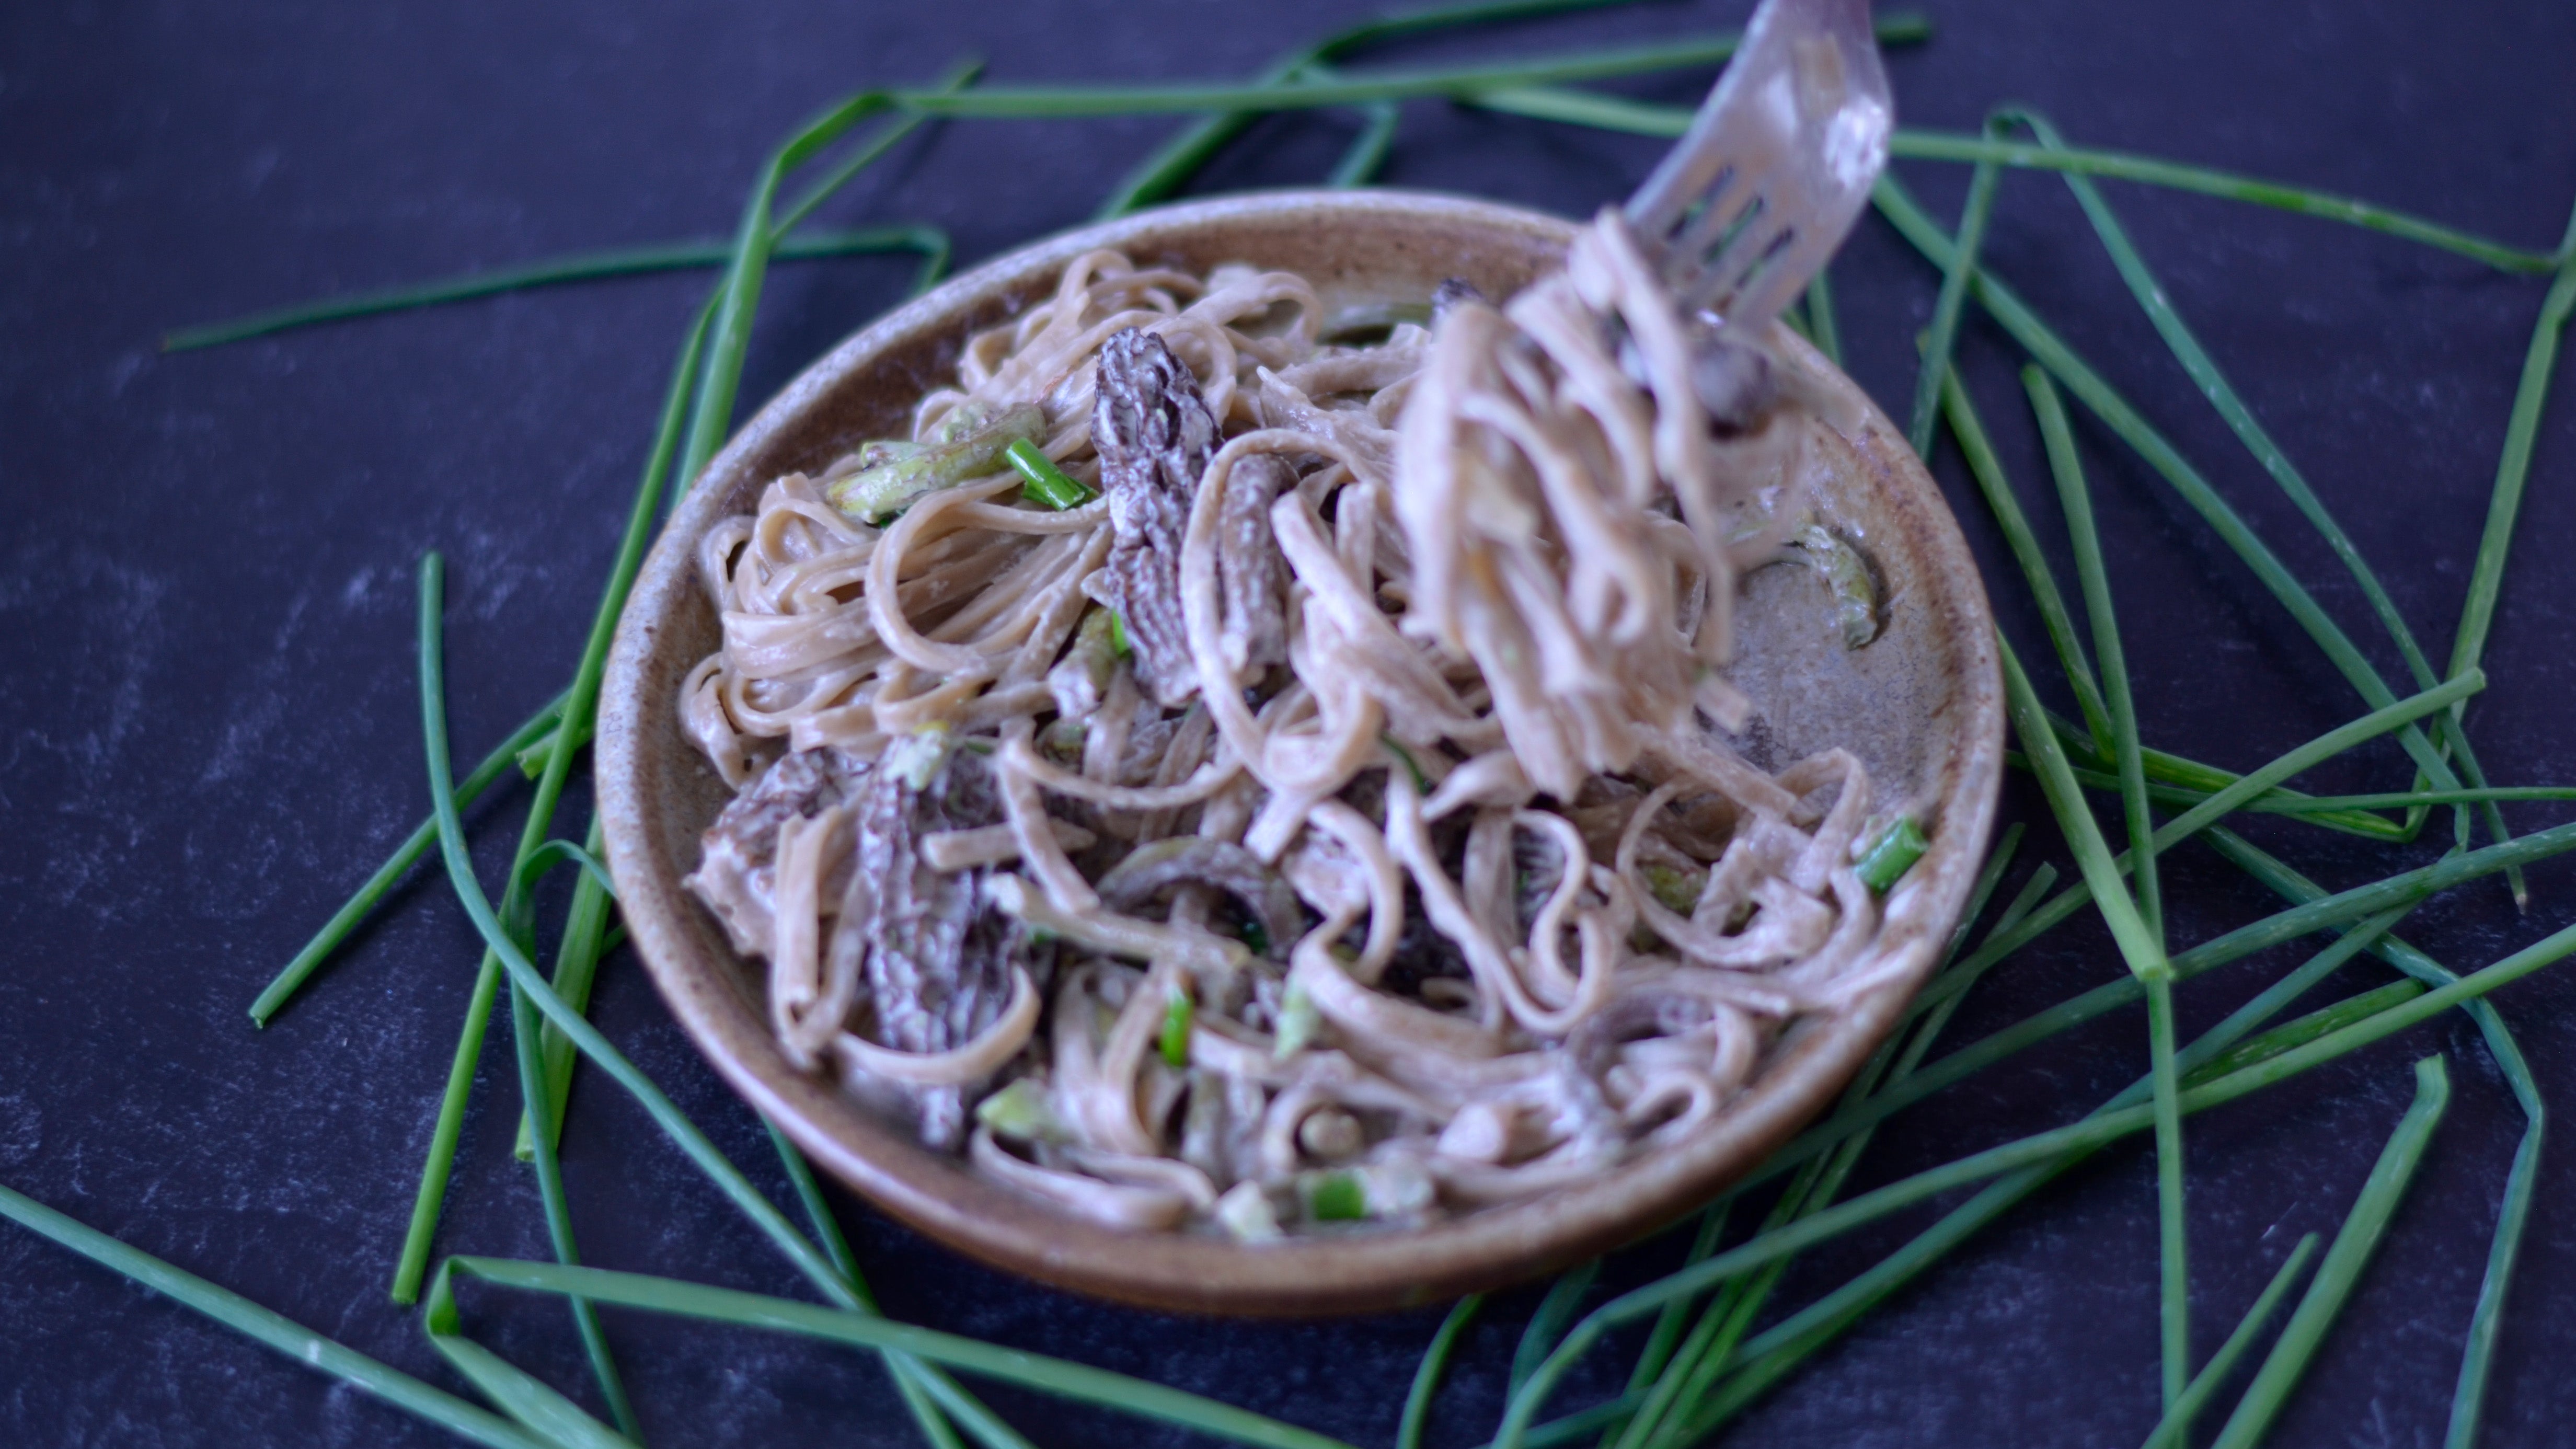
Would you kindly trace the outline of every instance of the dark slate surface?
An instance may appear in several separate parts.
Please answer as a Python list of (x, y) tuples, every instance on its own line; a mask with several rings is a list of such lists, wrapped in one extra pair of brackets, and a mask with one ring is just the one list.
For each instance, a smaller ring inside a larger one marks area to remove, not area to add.
[[(723, 234), (761, 153), (829, 96), (982, 52), (1000, 80), (1228, 76), (1367, 7), (1132, 0), (1124, 6), (337, 6), (15, 5), (0, 14), (0, 681), (0, 1181), (435, 1382), (455, 1383), (384, 1289), (476, 951), (453, 906), (416, 881), (268, 1032), (243, 1017), (252, 993), (424, 809), (409, 659), (413, 560), (434, 546), (451, 558), (451, 680), (460, 749), (475, 752), (556, 688), (578, 649), (677, 337), (703, 278), (611, 282), (163, 357), (163, 329), (289, 301), (601, 244)], [(2553, 244), (2576, 182), (2576, 9), (2545, 5), (2131, 6), (1943, 0), (1936, 40), (1891, 62), (1907, 119), (1962, 129), (2008, 98), (2045, 108), (2075, 136), (2355, 193), (2534, 247)], [(2205, 200), (2112, 188), (2176, 302), (2345, 522), (2436, 659), (2445, 657), (2540, 284), (2360, 231)], [(2411, 1199), (2277, 1436), (2280, 1444), (2436, 1443), (2518, 1117), (2469, 1030), (2453, 1017), (2191, 1127), (2196, 1337), (2214, 1345), (2301, 1232), (2337, 1223), (2405, 1102), (2413, 1056), (2448, 1052), (2459, 1091)], [(2131, 1145), (2104, 1154), (1954, 1256), (1754, 1411), (1734, 1439), (1782, 1445), (2134, 1444), (2156, 1413), (2151, 1157)], [(432, 1443), (436, 1433), (235, 1338), (16, 1228), (0, 1227), (0, 1438), (23, 1444)], [(1380, 1445), (1435, 1313), (1294, 1325), (1197, 1322), (1104, 1308), (969, 1267), (844, 1199), (841, 1214), (898, 1316), (1152, 1376)], [(2083, 420), (2150, 733), (2169, 747), (2245, 767), (2360, 711), (2356, 700), (2235, 561), (2143, 466)], [(2011, 179), (1988, 256), (2212, 475), (2392, 678), (2403, 670), (2352, 586), (2163, 353), (2054, 179)], [(659, 1443), (898, 1444), (911, 1432), (872, 1362), (783, 1340), (613, 1315), (610, 1329)], [(958, 125), (905, 148), (830, 215), (949, 226), (968, 262), (1077, 220), (1168, 121)], [(626, 1101), (587, 1075), (574, 1100), (567, 1171), (590, 1260), (793, 1294), (796, 1281)], [(2500, 780), (2576, 779), (2562, 561), (2576, 540), (2576, 416), (2560, 386), (2487, 660), (2499, 683), (2469, 715)], [(1658, 147), (1426, 104), (1410, 107), (1388, 179), (1582, 213), (1629, 190)], [(2142, 1070), (2135, 1016), (2075, 1033), (1898, 1120), (1860, 1176), (1876, 1182), (2066, 1118)], [(2553, 1150), (2498, 1358), (2488, 1443), (2558, 1443), (2576, 1334), (2576, 1166)], [(1932, 287), (1912, 253), (1872, 222), (1837, 268), (1856, 374), (1900, 414)], [(902, 265), (861, 260), (780, 270), (744, 392), (757, 400), (900, 293)], [(495, 1034), (440, 1247), (542, 1256), (531, 1177), (507, 1161), (506, 1052)], [(599, 1021), (766, 1184), (766, 1147), (623, 956), (606, 969)], [(2426, 905), (2409, 931), (2465, 970), (2576, 918), (2576, 870), (2538, 868), (2527, 918), (2490, 882)], [(1959, 1041), (2121, 970), (2097, 924), (2079, 920), (2001, 971), (1961, 1016)], [(1742, 5), (1657, 6), (1417, 47), (1414, 58), (1494, 53), (1735, 23)], [(1481, 1440), (1534, 1292), (1505, 1295), (1469, 1339), (1433, 1441)], [(1275, 185), (1321, 174), (1356, 123), (1328, 115), (1265, 122), (1205, 185)], [(2057, 533), (2006, 342), (1973, 323), (1962, 356), (2044, 532)], [(484, 1296), (472, 1319), (485, 1340), (579, 1391), (573, 1336), (554, 1305)], [(2570, 1102), (2576, 992), (2549, 976), (2503, 994), (2552, 1102)], [(2176, 940), (2199, 940), (2271, 907), (2197, 847), (2171, 862)], [(1176, 1442), (1177, 1436), (999, 1391), (1001, 1407), (1047, 1445)], [(2326, 882), (2348, 885), (2434, 853), (2260, 829)], [(1948, 452), (1936, 461), (2026, 654), (2042, 640), (1993, 530)], [(1784, 1284), (1792, 1304), (1868, 1264), (1930, 1218), (1918, 1211), (1809, 1255)], [(2183, 992), (2189, 1032), (2313, 949), (2302, 942)], [(2325, 788), (2399, 788), (2408, 772), (2384, 745), (2321, 773)], [(517, 828), (508, 803), (478, 811), (487, 873)], [(1957, 167), (1903, 168), (1945, 212), (1964, 189)], [(1631, 89), (1694, 101), (1698, 75)], [(1612, 1269), (1633, 1282), (1666, 1258), (1649, 1248)]]

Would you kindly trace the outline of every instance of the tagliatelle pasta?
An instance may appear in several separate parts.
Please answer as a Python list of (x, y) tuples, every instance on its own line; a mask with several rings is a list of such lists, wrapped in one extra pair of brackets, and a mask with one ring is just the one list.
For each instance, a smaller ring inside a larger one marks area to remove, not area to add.
[(1737, 580), (1809, 525), (1799, 480), (1840, 438), (1813, 413), (1795, 367), (1674, 308), (1615, 214), (1604, 214), (1552, 275), (1498, 306), (1456, 282), (1381, 337), (1344, 341), (1303, 277), (1228, 266), (1201, 278), (1098, 251), (1071, 264), (1048, 302), (967, 342), (955, 385), (921, 399), (909, 438), (870, 443), (817, 476), (789, 474), (704, 538), (698, 562), (722, 615), (723, 647), (692, 674), (677, 707), (736, 797), (711, 830), (692, 885), (745, 953), (764, 959), (782, 1049), (994, 1179), (1104, 1222), (1262, 1239), (1357, 1218), (1400, 1223), (1534, 1195), (1706, 1126), (1755, 1078), (1781, 1029), (1902, 969), (1877, 947), (1878, 902), (1853, 864), (1877, 814), (1861, 762), (1837, 749), (1769, 774), (1729, 748), (1746, 703), (1726, 681)]

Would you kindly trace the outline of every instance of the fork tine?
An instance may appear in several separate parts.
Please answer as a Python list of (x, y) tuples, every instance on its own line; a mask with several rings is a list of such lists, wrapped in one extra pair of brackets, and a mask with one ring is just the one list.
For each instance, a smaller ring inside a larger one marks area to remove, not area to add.
[(1757, 326), (1773, 318), (1848, 233), (1884, 160), (1892, 117), (1865, 0), (1765, 0), (1748, 25), (1746, 41), (1677, 145), (1627, 204), (1627, 215), (1676, 297), (1687, 306), (1713, 308), (1731, 324)]

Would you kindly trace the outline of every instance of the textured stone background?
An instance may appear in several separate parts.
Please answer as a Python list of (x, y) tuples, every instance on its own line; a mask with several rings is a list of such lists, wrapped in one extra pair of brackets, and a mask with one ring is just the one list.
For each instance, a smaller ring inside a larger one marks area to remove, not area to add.
[[(981, 5), (20, 5), (0, 22), (0, 943), (0, 1180), (415, 1373), (453, 1383), (385, 1286), (477, 950), (444, 893), (415, 881), (266, 1033), (242, 1015), (257, 988), (424, 810), (411, 680), (411, 568), (429, 547), (451, 559), (450, 670), (459, 751), (470, 757), (557, 687), (577, 652), (678, 336), (705, 278), (617, 281), (163, 357), (163, 330), (290, 301), (606, 244), (725, 234), (760, 155), (828, 97), (983, 54), (996, 81), (1233, 76), (1369, 7), (1136, 0), (1115, 6)], [(1905, 119), (1964, 130), (2005, 99), (2046, 109), (2074, 136), (2359, 194), (2533, 247), (2555, 243), (2576, 178), (2576, 9), (2536, 4), (2157, 5), (1931, 0), (1938, 36), (1890, 62)], [(2183, 311), (2358, 540), (2437, 659), (2446, 654), (2540, 283), (2341, 226), (2118, 186), (2112, 194)], [(2459, 1090), (2413, 1194), (2275, 1442), (2436, 1443), (2518, 1116), (2456, 1016), (2190, 1128), (2196, 1337), (2214, 1345), (2300, 1232), (2337, 1223), (2408, 1096), (2408, 1060), (2448, 1051)], [(2151, 1154), (2135, 1144), (2104, 1154), (1954, 1256), (1753, 1412), (1734, 1440), (1789, 1445), (2134, 1444), (2155, 1418)], [(0, 1227), (0, 1436), (20, 1444), (429, 1443), (438, 1437), (13, 1228)], [(969, 1267), (844, 1199), (842, 1214), (895, 1315), (1201, 1389), (1365, 1443), (1384, 1443), (1434, 1313), (1293, 1325), (1185, 1321), (1101, 1307)], [(2362, 708), (2239, 565), (2143, 466), (2083, 422), (2151, 738), (2246, 767)], [(2392, 678), (2400, 669), (2348, 582), (2165, 356), (2054, 178), (2010, 179), (1987, 256), (2235, 498)], [(662, 1443), (895, 1445), (912, 1433), (873, 1362), (789, 1341), (616, 1315), (610, 1325), (649, 1427)], [(948, 226), (966, 263), (1076, 221), (1171, 121), (954, 125), (910, 143), (828, 215)], [(573, 1102), (567, 1172), (589, 1260), (794, 1294), (792, 1275), (613, 1090), (585, 1074)], [(2563, 560), (2576, 540), (2576, 387), (2558, 387), (2472, 726), (2500, 781), (2576, 780)], [(1660, 147), (1427, 103), (1411, 106), (1386, 179), (1580, 213), (1628, 192)], [(1896, 1120), (1861, 1185), (2068, 1118), (2143, 1069), (2134, 1015), (2072, 1034)], [(2552, 1153), (2492, 1391), (2490, 1444), (2556, 1443), (2576, 1336), (2576, 1157)], [(775, 273), (743, 394), (755, 401), (900, 294), (903, 262), (788, 264)], [(1837, 265), (1855, 374), (1901, 415), (1932, 286), (1912, 252), (1871, 221)], [(439, 1246), (543, 1257), (531, 1175), (508, 1160), (508, 1053), (495, 1033)], [(598, 1020), (764, 1183), (767, 1148), (623, 956), (606, 968)], [(2576, 917), (2576, 870), (2537, 869), (2528, 919), (2490, 881), (2426, 906), (2409, 933), (2466, 970)], [(1953, 1028), (1958, 1042), (2121, 971), (2099, 926), (2079, 920), (1998, 972)], [(1742, 3), (1656, 5), (1403, 48), (1406, 59), (1495, 54), (1738, 23)], [(1204, 187), (1280, 185), (1321, 175), (1356, 124), (1329, 113), (1264, 122)], [(1502, 1296), (1467, 1342), (1434, 1442), (1480, 1442), (1534, 1290)], [(2058, 533), (2005, 340), (1972, 321), (1961, 354), (2045, 534)], [(579, 1358), (556, 1306), (486, 1294), (472, 1305), (485, 1340), (576, 1389)], [(2549, 976), (2502, 996), (2554, 1103), (2571, 1101), (2576, 990)], [(2191, 943), (2272, 907), (2197, 847), (2170, 865), (2177, 942)], [(1180, 1437), (997, 1390), (993, 1399), (1047, 1445), (1164, 1443)], [(1935, 459), (2025, 654), (2041, 652), (2036, 622), (1954, 455)], [(2342, 885), (2431, 856), (2276, 828), (2255, 833)], [(1782, 1301), (1801, 1302), (1898, 1244), (1929, 1212), (1860, 1232), (1797, 1263)], [(2184, 991), (2187, 1032), (2314, 949), (2303, 942)], [(2326, 770), (2323, 788), (2401, 788), (2408, 772), (2387, 746)], [(508, 801), (479, 809), (488, 879), (517, 826)], [(1955, 209), (1962, 169), (1906, 165), (1921, 195)], [(1695, 101), (1705, 75), (1629, 87), (1654, 99)], [(1613, 1280), (1659, 1272), (1669, 1245), (1622, 1259)]]

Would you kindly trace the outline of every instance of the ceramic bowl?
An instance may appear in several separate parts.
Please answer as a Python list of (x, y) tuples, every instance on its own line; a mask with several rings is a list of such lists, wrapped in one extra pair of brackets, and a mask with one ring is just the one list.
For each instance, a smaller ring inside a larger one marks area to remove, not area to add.
[(1534, 1276), (1616, 1247), (1677, 1218), (1746, 1173), (1828, 1104), (1904, 1012), (1956, 921), (1986, 849), (2001, 768), (2002, 697), (1987, 601), (1952, 514), (1898, 430), (1849, 381), (1784, 331), (1777, 341), (1812, 364), (1837, 394), (1858, 468), (1821, 484), (1817, 507), (1870, 557), (1881, 581), (1885, 631), (1867, 648), (1848, 652), (1824, 622), (1824, 588), (1808, 568), (1772, 566), (1747, 577), (1733, 679), (1755, 702), (1748, 752), (1769, 769), (1837, 744), (1863, 759), (1879, 800), (1913, 800), (1932, 845), (1887, 900), (1885, 929), (1912, 946), (1913, 969), (1834, 1012), (1802, 1019), (1782, 1035), (1746, 1091), (1698, 1134), (1565, 1190), (1414, 1229), (1345, 1233), (1250, 1247), (1217, 1236), (1127, 1233), (1078, 1219), (930, 1153), (821, 1079), (793, 1069), (770, 1036), (761, 969), (732, 951), (715, 919), (680, 885), (729, 791), (682, 733), (678, 705), (683, 676), (719, 644), (718, 620), (693, 565), (696, 540), (723, 516), (750, 511), (763, 485), (788, 470), (816, 470), (866, 438), (900, 434), (915, 398), (950, 379), (964, 339), (1045, 297), (1068, 260), (1098, 247), (1120, 248), (1138, 263), (1199, 270), (1236, 260), (1303, 273), (1327, 304), (1421, 299), (1452, 275), (1505, 298), (1557, 264), (1574, 228), (1562, 219), (1464, 199), (1385, 192), (1307, 192), (1231, 198), (1166, 208), (1048, 239), (972, 270), (868, 326), (811, 366), (746, 425), (696, 482), (644, 566), (618, 630), (600, 708), (596, 771), (609, 855), (629, 933), (672, 1011), (723, 1076), (822, 1166), (886, 1212), (970, 1256), (1057, 1285), (1150, 1307), (1228, 1313), (1309, 1314), (1414, 1305)]

